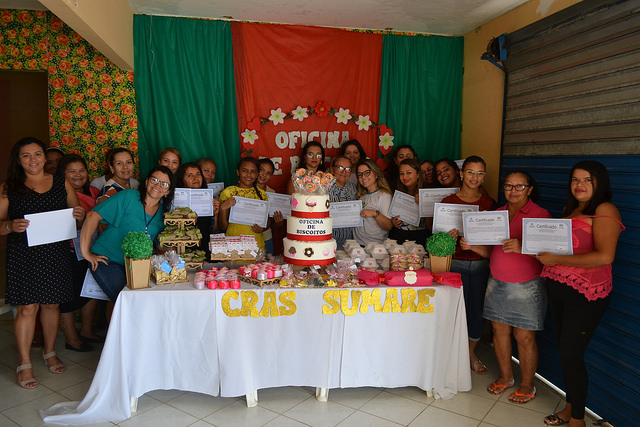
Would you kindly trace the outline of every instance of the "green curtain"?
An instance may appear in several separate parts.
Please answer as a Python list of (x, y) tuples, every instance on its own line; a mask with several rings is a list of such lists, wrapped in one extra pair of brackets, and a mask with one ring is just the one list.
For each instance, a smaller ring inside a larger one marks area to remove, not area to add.
[(416, 151), (421, 160), (436, 160), (443, 157), (459, 158), (460, 150), (463, 56), (463, 47), (464, 39), (460, 37), (384, 35), (383, 43), (380, 108), (380, 122), (393, 130), (394, 145), (410, 144)]
[(217, 164), (216, 182), (236, 182), (235, 167), (240, 157), (232, 47), (231, 26), (229, 22), (141, 15), (134, 15), (134, 49), (135, 85), (138, 121), (139, 152), (142, 177), (152, 167), (156, 165), (158, 152), (167, 147), (175, 147), (181, 152), (183, 162), (194, 161), (202, 157), (212, 158)]

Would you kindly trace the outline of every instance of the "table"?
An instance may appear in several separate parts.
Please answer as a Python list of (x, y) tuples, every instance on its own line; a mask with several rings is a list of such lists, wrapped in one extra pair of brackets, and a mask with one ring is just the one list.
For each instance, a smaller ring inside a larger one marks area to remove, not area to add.
[(259, 288), (245, 284), (241, 290), (195, 290), (188, 284), (174, 284), (133, 291), (125, 289), (117, 299), (105, 344), (91, 387), (82, 402), (61, 403), (41, 412), (46, 422), (77, 425), (107, 421), (118, 422), (130, 417), (139, 396), (156, 389), (178, 389), (226, 397), (246, 395), (249, 403), (255, 404), (258, 389), (285, 386), (318, 386), (318, 395), (326, 400), (327, 389), (365, 386), (390, 387), (415, 386), (434, 393), (435, 398), (451, 398), (458, 392), (471, 390), (466, 320), (462, 289), (439, 285), (426, 288), (397, 288), (382, 286), (371, 288), (311, 288), (305, 289)]

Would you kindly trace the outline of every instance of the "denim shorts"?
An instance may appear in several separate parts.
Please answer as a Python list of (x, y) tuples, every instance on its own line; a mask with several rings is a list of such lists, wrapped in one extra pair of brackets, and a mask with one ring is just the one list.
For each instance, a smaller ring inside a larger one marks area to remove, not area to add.
[(115, 302), (119, 293), (123, 289), (127, 282), (125, 266), (109, 260), (107, 265), (99, 262), (95, 271), (92, 271), (92, 275), (100, 287), (109, 298), (111, 301)]
[(546, 313), (547, 297), (543, 278), (537, 278), (521, 283), (510, 283), (497, 280), (490, 276), (488, 282), (484, 303), (483, 317), (488, 320), (502, 323), (525, 330), (542, 330)]

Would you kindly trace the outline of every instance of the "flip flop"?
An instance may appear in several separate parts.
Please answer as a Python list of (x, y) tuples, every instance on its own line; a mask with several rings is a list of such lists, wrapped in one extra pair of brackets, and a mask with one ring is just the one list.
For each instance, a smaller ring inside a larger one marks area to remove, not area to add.
[(559, 426), (564, 424), (568, 424), (569, 420), (562, 419), (556, 412), (545, 417), (544, 420), (545, 424), (551, 426)]
[[(524, 404), (528, 402), (536, 397), (536, 388), (534, 387), (532, 392), (531, 394), (523, 393), (519, 393), (517, 390), (512, 394), (508, 398), (511, 402), (519, 404)], [(513, 399), (517, 397), (520, 398), (524, 398), (521, 400), (515, 400)]]
[(499, 395), (501, 394), (507, 389), (513, 386), (514, 382), (509, 385), (498, 384), (494, 382), (487, 387), (487, 391), (491, 394), (495, 395)]

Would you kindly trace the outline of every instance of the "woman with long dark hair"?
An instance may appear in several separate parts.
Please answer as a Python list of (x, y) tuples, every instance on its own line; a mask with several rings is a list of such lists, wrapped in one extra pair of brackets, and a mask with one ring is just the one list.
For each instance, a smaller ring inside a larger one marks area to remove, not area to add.
[[(175, 186), (175, 178), (166, 166), (156, 166), (150, 171), (137, 190), (129, 189), (118, 192), (89, 212), (81, 233), (80, 243), (82, 255), (90, 263), (94, 279), (113, 303), (126, 283), (125, 264), (122, 242), (128, 233), (144, 231), (153, 241), (164, 228), (163, 213), (171, 209)], [(108, 225), (92, 246), (91, 239), (102, 220)]]
[(567, 200), (562, 216), (571, 219), (573, 240), (573, 255), (558, 255), (544, 252), (537, 255), (537, 259), (544, 265), (541, 275), (546, 281), (550, 309), (555, 329), (566, 392), (566, 405), (560, 412), (549, 415), (544, 420), (547, 425), (559, 425), (567, 423), (571, 426), (583, 426), (588, 384), (588, 375), (584, 361), (584, 354), (591, 338), (608, 307), (613, 286), (611, 265), (614, 260), (619, 235), (624, 228), (619, 211), (611, 202), (612, 194), (608, 173), (604, 165), (596, 161), (581, 161), (573, 166), (569, 178)]
[(28, 246), (26, 230), (29, 226), (29, 220), (25, 219), (25, 215), (69, 208), (73, 208), (73, 217), (80, 222), (85, 219), (85, 210), (80, 206), (76, 192), (62, 177), (50, 175), (44, 171), (46, 146), (39, 140), (31, 137), (20, 139), (13, 147), (10, 155), (8, 179), (4, 182), (0, 196), (0, 233), (7, 236), (7, 279), (6, 302), (17, 307), (17, 315), (14, 322), (16, 342), (19, 358), (16, 374), (19, 385), (24, 388), (32, 389), (38, 386), (31, 365), (30, 352), (37, 316), (39, 311), (44, 338), (43, 359), (51, 373), (59, 374), (65, 372), (65, 367), (56, 354), (54, 348), (59, 322), (59, 304), (72, 300), (72, 262), (68, 240), (33, 246)]
[[(297, 167), (303, 169), (310, 170), (315, 173), (319, 171), (325, 171), (324, 161), (325, 163), (325, 152), (323, 147), (318, 141), (308, 141), (303, 148), (299, 166)], [(296, 171), (292, 169), (292, 178), (288, 181), (287, 194), (293, 194), (294, 190), (293, 178)]]

